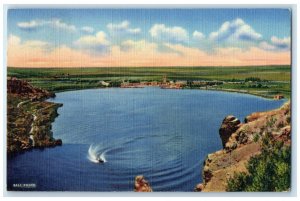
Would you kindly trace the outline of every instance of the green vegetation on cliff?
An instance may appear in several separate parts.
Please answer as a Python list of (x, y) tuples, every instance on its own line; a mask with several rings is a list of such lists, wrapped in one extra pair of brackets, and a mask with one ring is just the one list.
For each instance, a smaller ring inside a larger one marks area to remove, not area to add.
[(248, 172), (235, 173), (233, 177), (228, 180), (227, 191), (234, 191), (262, 192), (287, 191), (290, 189), (291, 179), (291, 147), (284, 145), (283, 141), (278, 141), (274, 140), (270, 134), (266, 134), (261, 141), (262, 147), (261, 154), (251, 157), (246, 167)]
[(202, 174), (203, 181), (202, 188), (198, 188), (204, 192), (223, 192), (227, 191), (236, 192), (234, 191), (262, 192), (289, 191), (291, 187), (291, 119), (290, 101), (288, 101), (277, 109), (264, 112), (256, 112), (251, 114), (246, 117), (244, 123), (239, 122), (238, 119), (231, 115), (227, 116), (222, 123), (219, 132), (223, 145), (223, 149), (215, 152), (208, 155), (205, 161)]
[(63, 141), (54, 139), (51, 130), (51, 124), (58, 115), (57, 110), (62, 104), (53, 103), (45, 101), (45, 99), (55, 96), (47, 91), (33, 87), (25, 81), (14, 79), (9, 79), (7, 83), (7, 151), (8, 155), (31, 149), (35, 147), (45, 147), (61, 145)]

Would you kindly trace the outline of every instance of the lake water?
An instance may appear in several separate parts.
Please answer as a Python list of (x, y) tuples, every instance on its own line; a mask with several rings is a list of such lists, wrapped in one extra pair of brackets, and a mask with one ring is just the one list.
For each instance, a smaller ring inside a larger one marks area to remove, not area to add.
[[(271, 100), (244, 94), (211, 91), (193, 90), (167, 90), (150, 88), (126, 89), (116, 88), (73, 91), (58, 93), (56, 98), (49, 100), (64, 104), (58, 111), (60, 115), (53, 124), (54, 137), (63, 139), (63, 146), (41, 150), (37, 149), (18, 155), (8, 160), (7, 166), (8, 188), (16, 190), (26, 190), (26, 188), (12, 188), (13, 184), (35, 184), (36, 188), (30, 188), (27, 190), (80, 191), (134, 191), (134, 177), (142, 173), (150, 183), (154, 191), (192, 191), (196, 184), (202, 181), (201, 177), (202, 165), (206, 155), (222, 148), (218, 130), (224, 117), (231, 114), (242, 120), (252, 112), (269, 110), (280, 107), (285, 100)], [(102, 164), (95, 163), (95, 158), (101, 155), (106, 162)]]

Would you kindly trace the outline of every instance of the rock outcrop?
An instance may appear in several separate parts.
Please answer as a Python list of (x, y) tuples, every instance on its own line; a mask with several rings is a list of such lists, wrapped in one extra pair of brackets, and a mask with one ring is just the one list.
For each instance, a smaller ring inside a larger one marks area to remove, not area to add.
[(196, 192), (202, 192), (202, 191), (204, 187), (202, 183), (201, 183), (197, 185), (196, 186), (194, 190)]
[(136, 176), (135, 180), (135, 184), (134, 191), (137, 192), (152, 192), (152, 189), (149, 184), (147, 180), (146, 181), (143, 175), (138, 175), (140, 176)]
[(219, 130), (219, 134), (221, 138), (222, 142), (223, 148), (225, 148), (225, 146), (228, 141), (228, 140), (232, 134), (233, 133), (240, 127), (240, 120), (239, 120), (235, 117), (231, 115), (228, 115), (223, 121), (221, 126)]
[(62, 140), (61, 139), (57, 139), (56, 141), (55, 139), (55, 144), (53, 145), (57, 146), (61, 146), (62, 144)]
[(261, 144), (257, 141), (267, 133), (271, 133), (273, 139), (282, 141), (287, 145), (291, 145), (291, 128), (290, 123), (291, 119), (290, 112), (290, 101), (278, 109), (270, 111), (254, 113), (245, 118), (245, 123), (240, 123), (235, 117), (231, 116), (226, 117), (223, 122), (220, 129), (220, 135), (223, 145), (223, 149), (208, 155), (204, 163), (202, 175), (203, 179), (203, 183), (196, 186), (195, 191), (212, 192), (222, 192), (226, 190), (227, 180), (232, 177), (235, 172), (247, 172), (246, 165), (250, 158), (255, 155), (260, 153), (261, 149)]
[(10, 94), (15, 94), (31, 100), (43, 100), (51, 97), (55, 97), (55, 94), (51, 92), (38, 88), (34, 87), (31, 85), (26, 81), (22, 80), (12, 77), (11, 77), (7, 79), (7, 93)]
[(54, 139), (52, 135), (51, 124), (58, 115), (57, 110), (62, 104), (53, 103), (45, 101), (45, 99), (56, 96), (53, 93), (34, 87), (25, 81), (13, 78), (9, 78), (7, 81), (7, 152), (9, 156), (12, 154), (28, 150), (33, 148), (50, 147), (62, 145), (62, 141), (59, 139)]

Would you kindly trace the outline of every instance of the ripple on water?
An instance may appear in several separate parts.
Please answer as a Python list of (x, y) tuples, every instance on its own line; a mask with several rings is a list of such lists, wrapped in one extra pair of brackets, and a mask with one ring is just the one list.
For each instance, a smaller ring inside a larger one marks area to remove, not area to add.
[[(192, 191), (196, 184), (201, 182), (202, 164), (207, 154), (218, 150), (222, 147), (218, 132), (219, 127), (224, 117), (230, 114), (234, 115), (241, 119), (252, 112), (269, 110), (280, 107), (285, 100), (274, 101), (244, 94), (191, 90), (164, 90), (157, 88), (129, 89), (114, 89), (101, 89), (74, 91), (59, 93), (53, 101), (64, 104), (58, 111), (59, 115), (53, 124), (54, 138), (61, 138), (64, 142), (63, 146), (49, 149), (31, 151), (8, 160), (8, 186), (11, 187), (13, 183), (37, 183), (37, 190), (110, 191), (133, 191), (134, 177), (143, 173), (155, 191)], [(107, 162), (103, 164), (93, 163), (88, 159), (88, 151), (91, 145), (95, 147), (92, 159), (102, 154)]]

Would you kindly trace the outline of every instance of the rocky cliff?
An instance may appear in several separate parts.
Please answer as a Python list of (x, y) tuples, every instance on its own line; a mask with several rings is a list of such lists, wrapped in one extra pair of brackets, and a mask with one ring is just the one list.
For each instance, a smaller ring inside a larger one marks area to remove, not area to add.
[(45, 99), (56, 96), (55, 94), (32, 86), (28, 82), (14, 78), (8, 78), (7, 83), (7, 151), (8, 155), (22, 151), (28, 150), (35, 147), (46, 147), (60, 145), (62, 144), (62, 140), (53, 138), (51, 130), (51, 124), (58, 115), (57, 109), (63, 105), (45, 101)]
[(204, 163), (202, 175), (203, 179), (203, 183), (196, 186), (195, 191), (212, 192), (221, 192), (226, 190), (227, 180), (233, 176), (235, 172), (247, 172), (246, 165), (250, 158), (255, 155), (260, 153), (261, 149), (261, 146), (257, 139), (265, 135), (265, 133), (271, 133), (274, 140), (283, 141), (285, 145), (290, 145), (291, 141), (291, 129), (290, 122), (291, 118), (290, 111), (290, 101), (278, 109), (270, 111), (253, 113), (245, 118), (245, 123), (241, 123), (238, 119), (231, 115), (226, 117), (223, 121), (219, 131), (220, 136), (223, 145), (223, 149), (208, 155)]
[(32, 100), (43, 100), (51, 97), (55, 97), (55, 94), (39, 88), (34, 87), (31, 85), (26, 81), (11, 77), (10, 76), (7, 80), (7, 93), (9, 94), (13, 94), (22, 98), (24, 98)]
[(140, 176), (136, 176), (135, 181), (134, 191), (137, 192), (152, 192), (152, 189), (150, 185), (146, 179), (145, 179), (143, 175), (138, 175)]

